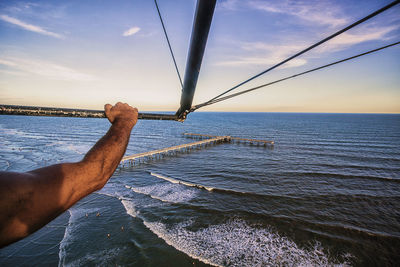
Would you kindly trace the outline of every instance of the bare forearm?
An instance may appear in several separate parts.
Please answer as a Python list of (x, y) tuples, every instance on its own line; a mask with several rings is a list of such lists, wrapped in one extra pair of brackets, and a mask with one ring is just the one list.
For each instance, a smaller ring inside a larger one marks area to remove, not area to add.
[(120, 122), (116, 121), (110, 128), (106, 135), (100, 139), (90, 151), (89, 151), (81, 162), (81, 166), (87, 177), (98, 181), (101, 188), (104, 185), (114, 172), (121, 160), (126, 150), (129, 141), (131, 130), (133, 126), (125, 122)]
[(136, 108), (133, 108), (126, 104), (118, 103), (113, 107), (109, 104), (105, 105), (105, 113), (112, 125), (106, 135), (97, 142), (95, 146), (91, 149), (80, 163), (79, 167), (83, 168), (85, 178), (89, 180), (87, 182), (95, 185), (95, 190), (101, 189), (111, 176), (117, 167), (122, 157), (126, 150), (127, 145), (129, 141), (130, 133), (137, 120), (137, 116), (138, 112)]

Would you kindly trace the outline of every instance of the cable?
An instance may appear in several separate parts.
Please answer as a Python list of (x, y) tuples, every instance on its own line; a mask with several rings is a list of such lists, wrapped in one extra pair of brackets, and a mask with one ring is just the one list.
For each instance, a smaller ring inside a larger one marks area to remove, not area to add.
[(389, 47), (395, 46), (400, 44), (400, 41), (382, 47), (365, 52), (351, 57), (328, 64), (309, 70), (290, 76), (268, 83), (255, 87), (236, 93), (223, 97), (209, 101), (196, 105), (195, 106), (191, 108), (190, 112), (192, 112), (202, 107), (217, 103), (234, 97), (243, 94), (268, 86), (287, 80), (293, 78), (309, 73), (325, 68), (344, 62), (375, 52), (382, 50)]
[(163, 20), (157, 3), (157, 0), (154, 0), (157, 11), (161, 22), (164, 33), (166, 38), (171, 55), (173, 60), (178, 77), (182, 88), (183, 90), (183, 84), (179, 70), (176, 62), (172, 48), (167, 34)]
[(373, 17), (394, 6), (400, 3), (400, 0), (396, 0), (376, 11), (361, 19), (339, 31), (314, 44), (307, 48), (290, 57), (271, 67), (252, 77), (240, 83), (220, 94), (206, 102), (211, 102), (231, 91), (241, 86), (262, 75), (274, 69), (295, 58), (316, 47), (341, 34), (350, 29), (360, 24)]

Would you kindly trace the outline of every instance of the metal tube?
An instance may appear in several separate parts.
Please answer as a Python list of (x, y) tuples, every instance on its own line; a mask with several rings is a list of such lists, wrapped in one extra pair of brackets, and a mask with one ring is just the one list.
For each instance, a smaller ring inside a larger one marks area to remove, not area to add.
[(186, 66), (183, 86), (180, 103), (180, 107), (176, 113), (180, 120), (184, 120), (188, 111), (190, 110), (192, 103), (198, 78), (201, 66), (203, 56), (214, 11), (216, 2), (216, 0), (198, 0), (194, 19), (190, 44)]
[[(27, 106), (5, 105), (0, 105), (0, 115), (16, 115), (39, 116), (45, 116), (68, 117), (96, 118), (105, 118), (105, 113), (101, 110), (93, 110), (77, 109), (61, 108), (43, 107)], [(168, 114), (138, 113), (138, 119), (157, 120), (178, 120), (178, 117), (176, 115)]]

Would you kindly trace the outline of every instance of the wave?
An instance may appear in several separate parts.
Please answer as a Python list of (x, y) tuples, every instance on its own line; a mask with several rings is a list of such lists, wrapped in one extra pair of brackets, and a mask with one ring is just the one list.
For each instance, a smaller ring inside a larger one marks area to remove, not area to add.
[(115, 264), (115, 259), (120, 255), (122, 251), (127, 251), (128, 247), (124, 246), (120, 248), (105, 249), (95, 253), (89, 253), (82, 257), (78, 259), (68, 263), (60, 265), (58, 266), (86, 266), (90, 265), (97, 266), (111, 266)]
[(11, 165), (9, 161), (4, 159), (0, 159), (0, 171), (7, 171), (10, 167)]
[(86, 214), (93, 213), (98, 211), (98, 209), (94, 208), (84, 208), (74, 207), (69, 209), (68, 210), (68, 211), (70, 215), (67, 227), (65, 229), (64, 236), (60, 243), (59, 252), (59, 262), (58, 266), (66, 266), (67, 251), (68, 251), (70, 246), (73, 245), (76, 236), (79, 236), (79, 233), (75, 233), (79, 228), (79, 223), (78, 221), (82, 218), (86, 216)]
[(328, 158), (330, 159), (335, 158), (336, 161), (341, 160), (349, 161), (354, 162), (381, 162), (388, 161), (399, 162), (400, 159), (392, 156), (397, 156), (397, 154), (390, 156), (386, 156), (390, 153), (380, 153), (384, 156), (378, 156), (375, 150), (371, 150), (367, 156), (367, 151), (362, 155), (356, 150), (352, 153), (346, 153), (342, 150), (338, 149), (338, 154), (333, 151), (323, 151), (316, 149), (312, 152), (304, 149), (299, 149), (296, 153), (296, 157), (301, 158), (308, 159), (312, 157), (317, 158)]
[(91, 146), (92, 145), (86, 144), (80, 144), (63, 141), (59, 140), (46, 145), (47, 146), (53, 147), (57, 150), (61, 151), (62, 152), (66, 151), (70, 151), (80, 155), (84, 155), (85, 154), (90, 150)]
[(164, 176), (153, 172), (149, 172), (152, 176), (168, 181), (175, 184), (181, 184), (187, 186), (206, 190), (210, 192), (219, 192), (235, 194), (244, 195), (248, 195), (261, 196), (255, 193), (245, 192), (228, 189), (224, 189), (220, 188), (206, 186), (198, 184), (195, 184), (191, 182), (180, 179), (179, 180), (174, 178)]
[(168, 177), (158, 174), (151, 172), (148, 173), (153, 176), (167, 181), (176, 184), (180, 184), (184, 185), (201, 189), (204, 189), (208, 191), (212, 191), (216, 189), (214, 188), (192, 183), (187, 181), (175, 179), (170, 177)]
[[(174, 184), (179, 184), (198, 189), (202, 190), (206, 190), (209, 192), (216, 192), (233, 195), (244, 196), (256, 198), (275, 198), (282, 199), (280, 198), (289, 199), (300, 199), (297, 196), (273, 195), (270, 194), (266, 195), (253, 192), (247, 192), (228, 189), (219, 188), (206, 186), (198, 184), (195, 184), (191, 182), (182, 180), (183, 179), (177, 179), (154, 173), (155, 172), (149, 172), (149, 174), (160, 179), (170, 182)], [(130, 188), (137, 193), (140, 193), (149, 195), (153, 198), (158, 198), (150, 194), (150, 190), (144, 190), (146, 191), (140, 190), (143, 188), (134, 188)], [(152, 185), (151, 188), (159, 188), (161, 185)], [(182, 191), (176, 193), (182, 194)], [(162, 201), (171, 201), (163, 199)]]
[(400, 183), (400, 179), (396, 178), (386, 177), (373, 176), (361, 175), (343, 174), (326, 172), (317, 172), (297, 171), (289, 171), (285, 172), (277, 173), (279, 174), (287, 176), (300, 176), (305, 177), (303, 176), (314, 178), (329, 178), (350, 179), (362, 179), (380, 181), (389, 181), (393, 182)]
[(1, 124), (0, 127), (0, 133), (7, 135), (13, 136), (17, 136), (25, 138), (42, 139), (49, 138), (49, 136), (40, 133), (34, 132), (29, 132), (12, 128), (1, 127)]
[(340, 169), (346, 170), (349, 169), (352, 171), (368, 171), (366, 172), (375, 171), (385, 171), (400, 172), (400, 167), (390, 166), (374, 165), (370, 164), (366, 165), (358, 164), (344, 164), (324, 163), (319, 163), (314, 165), (313, 164), (313, 168), (318, 168), (331, 169), (335, 170)]
[(233, 219), (222, 224), (214, 225), (195, 231), (189, 230), (192, 221), (187, 221), (168, 228), (164, 223), (143, 221), (144, 225), (168, 244), (188, 255), (205, 263), (216, 266), (327, 266), (331, 266), (335, 265), (346, 266), (350, 265), (346, 261), (339, 263), (336, 259), (330, 260), (319, 243), (309, 248), (301, 248), (293, 241), (286, 237), (280, 235), (270, 229), (256, 225), (250, 225), (246, 222), (240, 219)]
[(128, 215), (132, 216), (133, 217), (137, 217), (138, 213), (133, 202), (126, 199), (121, 199), (121, 203), (122, 203)]
[(352, 256), (348, 255), (343, 262), (330, 258), (321, 245), (317, 242), (312, 246), (305, 248), (299, 247), (295, 242), (288, 238), (277, 233), (268, 227), (256, 224), (251, 225), (242, 219), (235, 218), (220, 224), (212, 225), (194, 231), (192, 226), (196, 223), (193, 218), (178, 224), (172, 225), (167, 225), (159, 221), (150, 222), (137, 211), (133, 201), (127, 199), (122, 201), (127, 213), (131, 216), (141, 219), (146, 227), (169, 245), (195, 259), (214, 266), (330, 266), (349, 266), (348, 259)]
[(186, 202), (191, 200), (197, 196), (197, 192), (193, 190), (186, 190), (188, 189), (183, 190), (180, 188), (176, 188), (168, 184), (164, 185), (156, 184), (157, 185), (152, 185), (140, 187), (133, 187), (125, 185), (126, 188), (130, 189), (135, 193), (147, 195), (154, 199), (164, 202), (168, 202), (177, 203)]
[[(65, 135), (61, 136), (54, 136), (53, 133), (47, 133), (49, 134), (34, 132), (30, 132), (12, 128), (5, 128), (0, 126), (0, 134), (6, 136), (6, 140), (11, 142), (4, 147), (13, 150), (22, 151), (29, 150), (33, 150), (47, 154), (49, 148), (53, 149), (52, 153), (63, 153), (67, 151), (72, 152), (78, 155), (82, 155), (86, 153), (91, 147), (92, 143), (86, 144), (88, 143), (77, 142), (77, 135), (74, 139), (68, 140)], [(46, 142), (46, 144), (42, 146), (38, 146), (33, 142)], [(29, 145), (18, 145), (21, 139)], [(32, 141), (31, 139), (36, 139), (36, 141)]]

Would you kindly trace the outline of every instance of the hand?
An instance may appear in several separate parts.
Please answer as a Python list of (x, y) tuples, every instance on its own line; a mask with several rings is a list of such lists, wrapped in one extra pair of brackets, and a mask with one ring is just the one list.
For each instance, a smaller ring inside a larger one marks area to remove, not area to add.
[(136, 124), (138, 116), (138, 112), (137, 108), (134, 108), (125, 103), (118, 102), (113, 106), (109, 104), (106, 104), (104, 108), (105, 110), (105, 114), (109, 121), (113, 124), (116, 122), (122, 122), (129, 123), (132, 128), (135, 124)]

